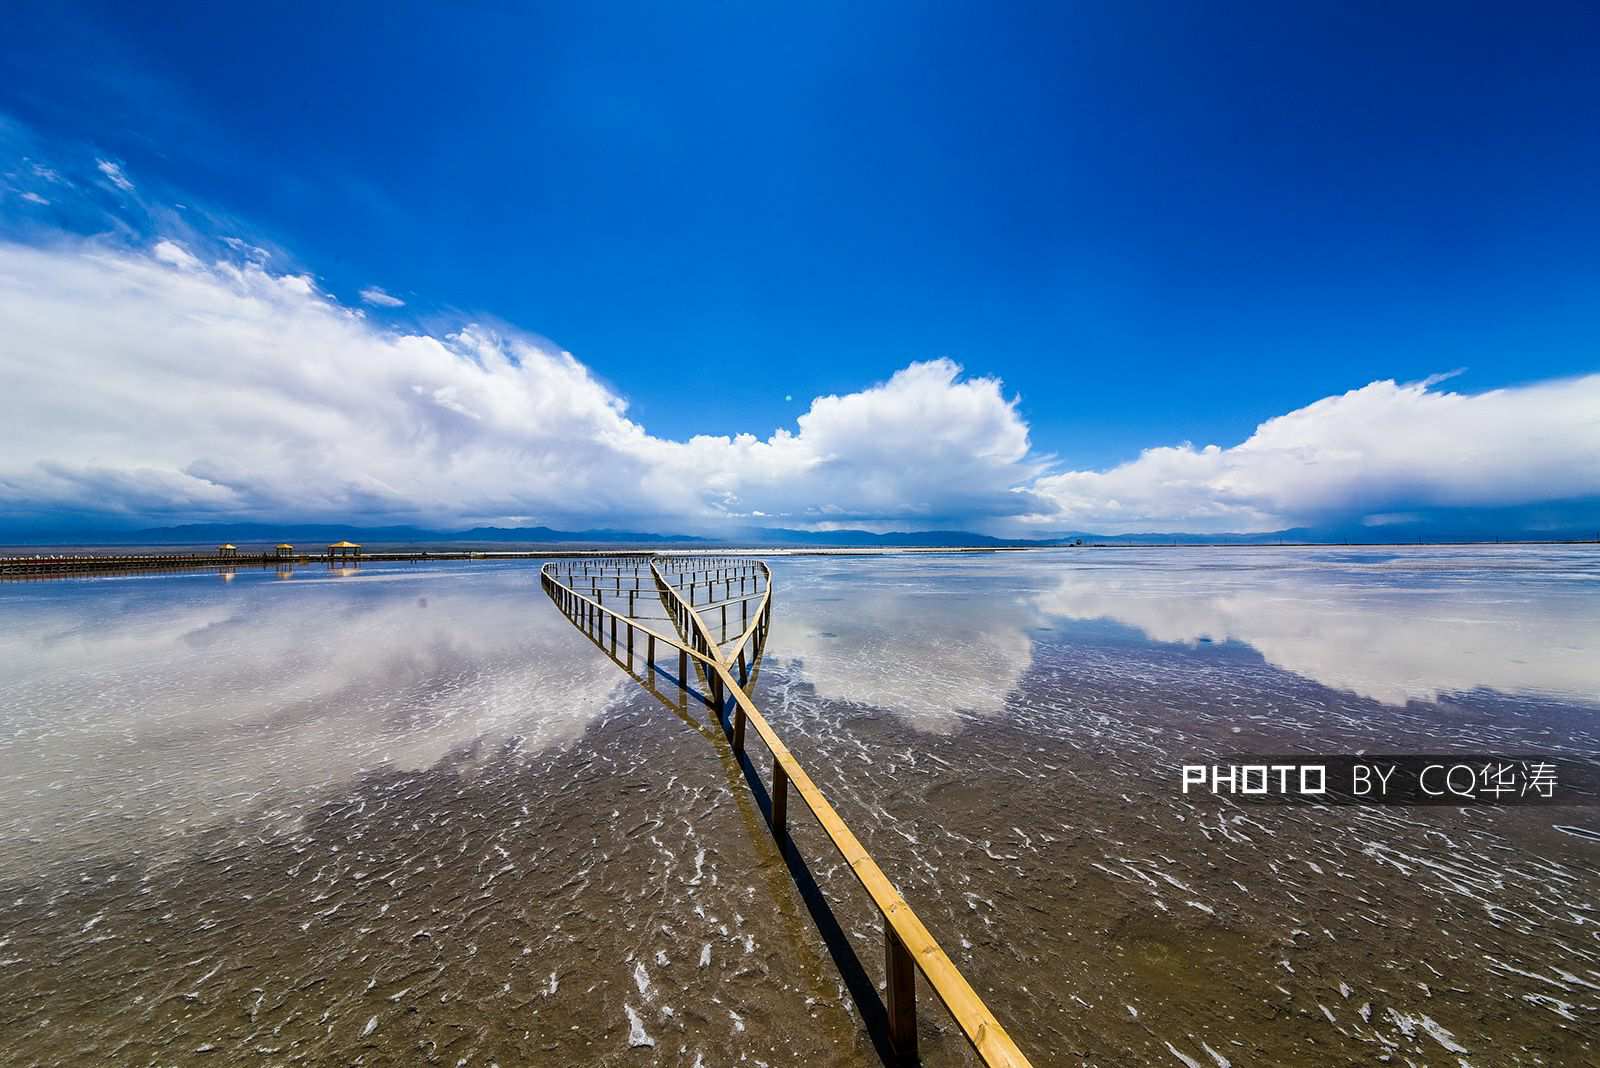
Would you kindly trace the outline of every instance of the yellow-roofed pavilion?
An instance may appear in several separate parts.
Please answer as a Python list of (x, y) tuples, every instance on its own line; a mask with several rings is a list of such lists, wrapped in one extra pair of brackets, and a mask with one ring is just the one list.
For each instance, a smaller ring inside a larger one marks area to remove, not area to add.
[(362, 545), (347, 540), (342, 540), (328, 545), (328, 550), (330, 562), (335, 559), (354, 560), (359, 560)]

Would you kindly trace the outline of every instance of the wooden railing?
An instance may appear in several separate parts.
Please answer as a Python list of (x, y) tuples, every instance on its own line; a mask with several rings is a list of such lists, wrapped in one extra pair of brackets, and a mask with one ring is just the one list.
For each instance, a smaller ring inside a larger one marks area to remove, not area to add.
[[(604, 591), (597, 585), (590, 585), (590, 595), (586, 596), (571, 584), (559, 581), (557, 564), (547, 562), (541, 569), (541, 587), (574, 624), (604, 647), (609, 629), (610, 652), (616, 657), (619, 651), (619, 624), (628, 662), (633, 661), (636, 634), (643, 635), (645, 640), (644, 658), (647, 669), (654, 669), (658, 644), (678, 652), (678, 678), (680, 687), (688, 689), (688, 661), (692, 657), (710, 672), (712, 662), (703, 652), (672, 635), (644, 625), (634, 617), (639, 592), (649, 592), (636, 583), (626, 590), (622, 586), (619, 572), (614, 590), (617, 604), (627, 603), (629, 612), (624, 614), (604, 604)], [(599, 567), (586, 562), (569, 565), (569, 575), (576, 578), (580, 566), (585, 579), (598, 578)], [(648, 559), (641, 563), (648, 568)]]
[[(731, 745), (743, 755), (748, 725), (772, 755), (770, 826), (780, 842), (790, 842), (787, 819), (790, 789), (797, 793), (883, 917), (885, 937), (885, 1006), (889, 1044), (897, 1057), (916, 1057), (915, 971), (919, 969), (982, 1060), (993, 1068), (1020, 1068), (1030, 1063), (754, 704), (749, 692), (753, 664), (765, 644), (772, 612), (772, 575), (765, 562), (743, 558), (673, 556), (621, 562), (614, 576), (598, 565), (571, 563), (568, 583), (560, 582), (558, 565), (548, 563), (541, 571), (541, 586), (574, 623), (603, 645), (608, 627), (612, 656), (618, 658), (619, 628), (623, 628), (628, 664), (632, 664), (635, 630), (647, 636), (646, 669), (653, 672), (657, 642), (678, 650), (679, 686), (688, 687), (688, 662), (692, 657), (707, 679), (708, 702), (722, 721), (729, 697), (732, 701)], [(672, 637), (643, 625), (637, 618), (644, 571), (645, 566), (677, 635)], [(754, 598), (755, 612), (745, 611), (740, 631), (730, 642), (718, 636), (726, 633), (728, 605), (745, 605)], [(710, 608), (720, 612), (721, 632), (714, 631), (701, 613)], [(574, 586), (579, 580), (590, 589), (587, 597)], [(623, 584), (627, 568), (632, 568), (632, 586)], [(723, 587), (723, 600), (713, 596), (718, 584)], [(734, 580), (740, 584), (738, 597), (731, 592)], [(759, 580), (760, 591), (746, 588)], [(705, 601), (696, 595), (705, 586)], [(609, 593), (614, 606), (603, 603)]]

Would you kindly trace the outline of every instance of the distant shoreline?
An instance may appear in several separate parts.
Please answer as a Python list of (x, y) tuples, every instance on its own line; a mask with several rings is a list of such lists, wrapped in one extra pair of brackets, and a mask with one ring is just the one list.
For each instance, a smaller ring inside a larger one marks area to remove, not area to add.
[[(1597, 538), (1511, 539), (1433, 539), (1398, 541), (1085, 541), (1079, 544), (973, 544), (953, 543), (946, 545), (805, 545), (744, 543), (620, 542), (521, 543), (511, 542), (388, 542), (376, 540), (364, 544), (364, 555), (389, 554), (451, 556), (467, 553), (490, 556), (517, 556), (655, 552), (664, 554), (767, 553), (778, 555), (851, 552), (884, 553), (1057, 551), (1070, 549), (1185, 548), (1327, 548), (1486, 547), (1524, 545), (1600, 545)], [(113, 556), (140, 554), (178, 554), (211, 552), (217, 547), (212, 543), (190, 542), (107, 543), (97, 542), (24, 543), (0, 543), (0, 558), (52, 555)], [(323, 546), (307, 545), (308, 555), (320, 555)]]
[[(1497, 541), (1317, 542), (1307, 541), (1261, 542), (1086, 542), (1074, 545), (1000, 545), (814, 546), (734, 544), (685, 546), (681, 543), (494, 544), (450, 543), (425, 545), (375, 542), (360, 547), (359, 558), (364, 561), (395, 561), (485, 559), (526, 559), (654, 554), (669, 555), (920, 555), (950, 553), (1060, 552), (1095, 549), (1273, 549), (1285, 548), (1344, 549), (1489, 548), (1516, 546), (1600, 546), (1600, 539), (1509, 539)], [(235, 563), (240, 564), (320, 562), (328, 559), (327, 548), (313, 545), (280, 557), (272, 547), (239, 548), (233, 556), (222, 556), (216, 546), (193, 543), (160, 543), (135, 546), (78, 543), (53, 545), (0, 545), (0, 562), (51, 560), (63, 563), (143, 559), (155, 562)]]
[(1599, 513), (1589, 524), (1560, 523), (1538, 528), (1513, 523), (1457, 525), (1442, 521), (1414, 525), (1300, 526), (1261, 532), (1160, 530), (1142, 532), (1032, 531), (1003, 536), (953, 527), (878, 532), (858, 529), (727, 528), (707, 536), (611, 528), (561, 529), (545, 526), (446, 528), (361, 523), (234, 522), (179, 525), (132, 530), (68, 529), (17, 523), (0, 524), (0, 555), (42, 553), (205, 552), (230, 542), (246, 549), (270, 550), (282, 542), (310, 552), (341, 541), (363, 544), (367, 549), (404, 552), (641, 550), (723, 552), (803, 550), (894, 549), (961, 551), (1079, 547), (1374, 546), (1600, 543)]

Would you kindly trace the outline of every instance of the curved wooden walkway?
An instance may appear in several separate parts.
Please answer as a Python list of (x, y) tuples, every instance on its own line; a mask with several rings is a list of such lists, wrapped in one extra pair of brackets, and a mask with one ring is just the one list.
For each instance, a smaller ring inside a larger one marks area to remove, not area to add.
[[(654, 680), (658, 655), (677, 654), (677, 683), (687, 693), (691, 660), (705, 681), (701, 696), (722, 721), (731, 698), (731, 741), (735, 751), (744, 752), (747, 730), (753, 729), (771, 755), (771, 827), (775, 836), (786, 842), (789, 791), (797, 793), (884, 918), (887, 1028), (894, 1053), (905, 1060), (916, 1058), (915, 971), (919, 969), (986, 1066), (1020, 1068), (1030, 1063), (754, 704), (750, 692), (756, 663), (764, 647), (772, 610), (772, 575), (766, 563), (746, 557), (640, 556), (549, 562), (541, 570), (541, 586), (573, 624), (632, 673), (636, 647), (643, 643), (643, 675)], [(737, 617), (730, 637), (730, 607)]]

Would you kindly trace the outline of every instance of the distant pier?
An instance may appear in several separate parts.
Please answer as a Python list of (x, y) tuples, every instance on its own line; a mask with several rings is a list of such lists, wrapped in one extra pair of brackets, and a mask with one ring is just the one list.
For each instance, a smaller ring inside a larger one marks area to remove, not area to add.
[[(77, 574), (177, 570), (195, 568), (256, 566), (263, 567), (323, 563), (347, 565), (369, 562), (402, 562), (609, 557), (632, 554), (611, 549), (486, 551), (478, 550), (398, 550), (351, 553), (332, 550), (284, 553), (276, 551), (250, 552), (97, 553), (52, 554), (0, 556), (0, 577), (49, 577)], [(651, 553), (641, 549), (636, 555), (646, 559)]]
[[(198, 568), (255, 566), (260, 567), (322, 563), (347, 565), (369, 562), (418, 562), (496, 560), (608, 559), (622, 557), (648, 560), (661, 551), (657, 548), (562, 548), (506, 550), (406, 548), (372, 551), (348, 543), (316, 551), (301, 551), (291, 546), (248, 552), (221, 547), (213, 551), (122, 553), (111, 551), (0, 556), (0, 578), (53, 577), (82, 574), (176, 570)], [(997, 546), (913, 547), (813, 547), (672, 549), (673, 556), (852, 556), (931, 555), (958, 553), (1004, 553), (1036, 551), (1035, 547)]]

